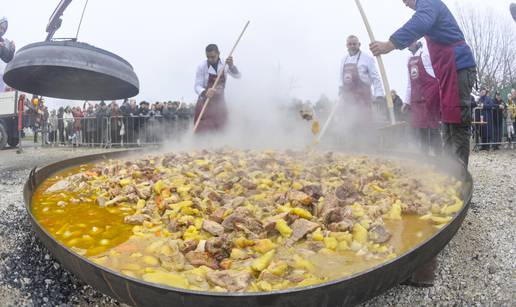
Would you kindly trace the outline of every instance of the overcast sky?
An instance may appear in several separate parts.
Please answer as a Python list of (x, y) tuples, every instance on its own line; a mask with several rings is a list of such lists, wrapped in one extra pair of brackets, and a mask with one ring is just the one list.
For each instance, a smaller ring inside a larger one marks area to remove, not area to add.
[[(204, 47), (209, 43), (218, 43), (223, 57), (228, 53), (246, 21), (250, 20), (251, 24), (234, 55), (235, 62), (244, 75), (241, 80), (230, 80), (228, 87), (229, 96), (234, 100), (245, 100), (245, 95), (269, 95), (272, 91), (314, 101), (323, 93), (333, 98), (337, 95), (340, 59), (346, 54), (345, 39), (349, 34), (356, 34), (363, 43), (363, 49), (368, 51), (369, 39), (353, 1), (277, 0), (245, 1), (231, 0), (209, 1), (191, 0), (187, 1), (161, 0), (138, 1), (132, 0), (90, 0), (80, 34), (79, 40), (118, 54), (132, 64), (140, 80), (140, 94), (136, 99), (153, 101), (181, 99), (193, 102), (196, 98), (193, 88), (195, 69), (204, 58)], [(2, 0), (0, 15), (8, 16), (10, 25), (5, 37), (15, 41), (18, 49), (27, 44), (42, 40), (46, 37), (45, 26), (59, 0)], [(412, 11), (404, 6), (401, 0), (362, 0), (377, 40), (385, 40), (412, 15)], [(396, 89), (404, 97), (406, 77), (407, 52), (396, 52), (384, 58), (392, 89)], [(65, 13), (62, 28), (54, 37), (71, 37), (75, 34), (85, 0), (74, 0)], [(488, 5), (505, 14), (509, 19), (508, 7), (512, 0), (444, 0), (452, 10), (457, 5)]]

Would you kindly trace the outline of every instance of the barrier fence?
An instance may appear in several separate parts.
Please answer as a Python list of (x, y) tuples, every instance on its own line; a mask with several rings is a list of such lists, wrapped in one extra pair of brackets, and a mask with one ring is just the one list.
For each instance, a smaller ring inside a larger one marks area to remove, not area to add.
[(474, 143), (474, 150), (487, 149), (497, 149), (501, 147), (511, 147), (515, 140), (514, 130), (515, 128), (513, 121), (509, 119), (507, 113), (502, 109), (497, 106), (495, 107), (488, 107), (487, 106), (474, 108), (472, 111), (472, 136)]
[(191, 128), (192, 123), (190, 118), (167, 119), (162, 116), (117, 116), (113, 117), (86, 117), (66, 119), (59, 119), (53, 122), (51, 121), (43, 125), (42, 130), (43, 138), (43, 144), (52, 146), (61, 145), (67, 145), (97, 147), (125, 147), (151, 145), (158, 145), (165, 141), (179, 138)]

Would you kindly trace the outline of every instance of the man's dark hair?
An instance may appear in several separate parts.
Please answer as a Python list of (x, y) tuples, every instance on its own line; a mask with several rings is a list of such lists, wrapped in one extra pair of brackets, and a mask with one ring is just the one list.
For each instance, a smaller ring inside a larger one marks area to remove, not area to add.
[(215, 44), (209, 44), (206, 48), (206, 53), (214, 51), (218, 53), (219, 53), (219, 50), (217, 45)]

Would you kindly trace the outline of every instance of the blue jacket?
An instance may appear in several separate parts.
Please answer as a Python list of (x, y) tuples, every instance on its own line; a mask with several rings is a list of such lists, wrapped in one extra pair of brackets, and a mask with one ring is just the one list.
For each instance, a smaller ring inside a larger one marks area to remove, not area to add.
[[(397, 49), (405, 49), (412, 43), (427, 35), (434, 41), (446, 45), (450, 45), (465, 40), (464, 35), (451, 12), (441, 0), (417, 0), (416, 5), (416, 12), (408, 22), (391, 36), (390, 41), (395, 45)], [(469, 68), (476, 67), (474, 58), (470, 48), (466, 43), (455, 46), (456, 65), (458, 70)]]

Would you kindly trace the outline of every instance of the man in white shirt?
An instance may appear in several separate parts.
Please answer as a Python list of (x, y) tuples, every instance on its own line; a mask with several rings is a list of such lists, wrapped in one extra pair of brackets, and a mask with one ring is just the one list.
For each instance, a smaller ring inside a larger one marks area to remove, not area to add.
[[(211, 44), (206, 47), (206, 53), (207, 59), (198, 66), (195, 81), (195, 92), (199, 95), (195, 110), (194, 122), (196, 122), (206, 100), (210, 97), (210, 101), (200, 122), (196, 132), (201, 133), (210, 131), (212, 132), (221, 131), (225, 126), (227, 121), (228, 115), (227, 107), (225, 101), (224, 93), (227, 77), (229, 75), (237, 79), (242, 77), (237, 67), (234, 65), (232, 56), (227, 58), (224, 72), (222, 72), (223, 66), (218, 47), (214, 44)], [(222, 74), (216, 88), (213, 87), (218, 74)]]
[(361, 45), (359, 40), (356, 36), (352, 35), (347, 38), (347, 44), (348, 54), (342, 59), (340, 67), (340, 77), (341, 85), (338, 92), (346, 104), (360, 109), (363, 116), (359, 116), (361, 120), (369, 120), (371, 117), (371, 107), (373, 100), (373, 95), (377, 101), (384, 100), (385, 95), (380, 76), (374, 58), (370, 55), (361, 51), (360, 48)]
[(440, 93), (438, 80), (436, 79), (427, 45), (422, 42), (414, 42), (408, 48), (411, 53), (408, 62), (408, 75), (407, 94), (403, 111), (405, 111), (410, 107), (412, 113), (411, 120), (411, 125), (416, 131), (419, 140), (420, 146), (424, 154), (428, 154), (430, 147), (437, 156), (442, 152), (442, 142), (439, 129), (441, 113), (440, 108)]

